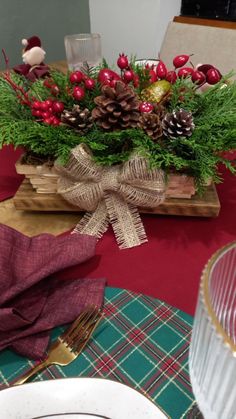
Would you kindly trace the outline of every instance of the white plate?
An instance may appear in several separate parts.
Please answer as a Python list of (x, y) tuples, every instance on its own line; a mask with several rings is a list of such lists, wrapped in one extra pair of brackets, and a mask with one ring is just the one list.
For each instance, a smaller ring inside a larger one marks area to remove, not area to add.
[(0, 415), (1, 419), (105, 419), (166, 419), (165, 414), (149, 400), (140, 393), (132, 388), (120, 383), (105, 379), (95, 378), (67, 378), (30, 383), (19, 386), (13, 387), (0, 391)]

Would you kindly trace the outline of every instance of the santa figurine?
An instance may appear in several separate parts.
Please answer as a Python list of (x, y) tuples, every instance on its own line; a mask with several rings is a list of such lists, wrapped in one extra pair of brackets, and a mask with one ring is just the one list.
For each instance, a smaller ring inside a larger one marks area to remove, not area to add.
[(23, 75), (29, 80), (34, 81), (39, 78), (44, 77), (49, 75), (49, 67), (43, 63), (46, 53), (41, 46), (41, 42), (40, 38), (36, 36), (33, 36), (28, 39), (23, 39), (22, 44), (24, 47), (22, 54), (22, 59), (24, 63), (13, 68), (16, 73)]

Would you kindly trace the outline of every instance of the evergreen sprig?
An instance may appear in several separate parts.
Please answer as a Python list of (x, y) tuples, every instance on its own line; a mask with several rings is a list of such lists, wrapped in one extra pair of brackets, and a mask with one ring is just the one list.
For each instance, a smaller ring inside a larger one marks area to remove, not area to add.
[[(189, 78), (179, 79), (172, 86), (167, 109), (170, 113), (181, 108), (192, 112), (195, 128), (189, 138), (181, 137), (174, 139), (163, 136), (158, 142), (154, 142), (142, 129), (133, 128), (110, 132), (105, 132), (94, 124), (91, 130), (83, 135), (64, 125), (52, 126), (41, 123), (33, 117), (29, 106), (25, 106), (18, 100), (16, 92), (2, 76), (0, 76), (0, 148), (5, 144), (12, 144), (16, 147), (20, 146), (36, 154), (54, 159), (59, 158), (62, 163), (67, 160), (71, 149), (81, 142), (86, 143), (91, 149), (97, 163), (104, 165), (120, 164), (128, 159), (133, 150), (137, 150), (149, 159), (151, 167), (161, 168), (167, 173), (172, 171), (183, 172), (194, 176), (199, 191), (210, 177), (217, 183), (221, 180), (218, 171), (218, 164), (224, 164), (232, 173), (236, 173), (235, 162), (228, 159), (224, 156), (224, 152), (236, 149), (236, 82), (228, 82), (227, 76), (214, 86), (206, 91), (199, 93), (198, 86), (194, 85)], [(58, 86), (59, 92), (55, 99), (62, 101), (67, 109), (73, 108), (74, 100), (71, 93), (73, 87), (69, 80), (70, 73), (64, 74), (54, 69), (50, 75), (50, 80)], [(26, 91), (30, 100), (46, 100), (50, 95), (50, 90), (41, 79), (33, 83), (29, 82), (22, 76), (12, 73), (12, 80)], [(84, 100), (80, 102), (81, 108), (86, 107), (91, 111), (95, 107), (94, 98), (101, 94), (101, 86), (97, 80), (97, 74), (101, 67), (84, 69), (89, 77), (94, 77), (96, 81), (95, 89), (86, 93)], [(132, 63), (132, 67), (144, 83), (148, 83), (148, 74), (143, 68), (135, 64), (135, 58)], [(109, 67), (104, 59), (102, 68)]]

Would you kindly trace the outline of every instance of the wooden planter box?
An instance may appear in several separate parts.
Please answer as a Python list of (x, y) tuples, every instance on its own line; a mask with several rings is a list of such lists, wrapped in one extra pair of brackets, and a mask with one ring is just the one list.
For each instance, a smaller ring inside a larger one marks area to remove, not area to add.
[[(46, 164), (40, 165), (34, 165), (22, 164), (22, 158), (16, 164), (16, 169), (17, 173), (25, 175), (25, 179), (21, 185), (14, 198), (14, 204), (16, 208), (20, 210), (43, 211), (82, 211), (79, 208), (74, 206), (63, 199), (57, 192), (57, 185), (58, 175), (53, 167)], [(168, 178), (168, 182), (165, 202), (154, 209), (140, 208), (140, 212), (157, 214), (180, 215), (214, 217), (218, 216), (220, 209), (220, 205), (216, 190), (214, 185), (210, 185), (206, 186), (204, 195), (200, 197), (196, 192), (193, 178), (183, 174), (170, 174)]]

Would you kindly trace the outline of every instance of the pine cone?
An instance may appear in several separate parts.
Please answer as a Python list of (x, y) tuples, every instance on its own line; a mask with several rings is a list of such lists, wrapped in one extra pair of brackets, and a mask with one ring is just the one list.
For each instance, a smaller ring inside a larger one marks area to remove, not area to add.
[(195, 127), (195, 125), (193, 121), (192, 113), (181, 109), (179, 111), (175, 111), (175, 110), (171, 113), (167, 113), (164, 118), (162, 122), (163, 134), (168, 137), (174, 139), (180, 136), (184, 137), (188, 137), (191, 136), (193, 131)]
[(80, 132), (81, 134), (85, 133), (92, 127), (93, 123), (93, 119), (91, 113), (87, 108), (83, 109), (81, 109), (79, 105), (74, 105), (72, 109), (73, 110), (64, 110), (62, 114), (61, 115), (61, 119), (62, 123), (72, 128), (76, 131)]
[(161, 137), (163, 132), (162, 127), (162, 123), (159, 115), (154, 113), (142, 113), (140, 117), (138, 124), (138, 127), (144, 130), (145, 133), (155, 141), (156, 140)]
[(118, 129), (125, 129), (131, 127), (136, 127), (140, 116), (139, 109), (139, 100), (133, 89), (125, 84), (121, 81), (117, 81), (115, 87), (113, 88), (107, 85), (102, 87), (102, 94), (94, 99), (94, 101), (97, 106), (92, 110), (92, 115), (97, 124), (98, 125), (105, 130), (110, 131)]

